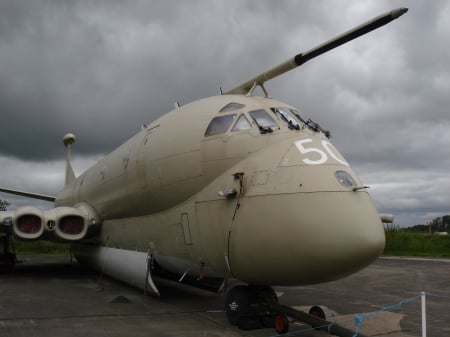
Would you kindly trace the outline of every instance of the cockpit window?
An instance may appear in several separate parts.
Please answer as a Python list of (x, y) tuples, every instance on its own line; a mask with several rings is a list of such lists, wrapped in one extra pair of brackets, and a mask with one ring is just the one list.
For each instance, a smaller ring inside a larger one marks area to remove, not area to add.
[(294, 109), (290, 109), (290, 110), (301, 122), (306, 124), (307, 123), (305, 119), (305, 118), (302, 117), (298, 111)]
[(272, 111), (285, 122), (287, 123), (289, 128), (292, 129), (299, 130), (300, 128), (298, 121), (293, 115), (289, 109), (285, 108), (272, 108)]
[(257, 110), (251, 111), (249, 113), (253, 119), (257, 124), (259, 127), (268, 128), (276, 127), (278, 126), (276, 122), (265, 110), (261, 109)]
[(205, 132), (205, 136), (211, 136), (221, 134), (226, 132), (229, 128), (236, 116), (236, 114), (231, 114), (233, 115), (229, 115), (221, 116), (213, 118), (208, 126), (207, 130)]
[(231, 132), (247, 130), (251, 128), (251, 125), (247, 118), (246, 118), (244, 114), (241, 114), (233, 127), (231, 131), (233, 131)]
[(226, 112), (240, 109), (246, 106), (243, 104), (238, 103), (234, 102), (231, 102), (224, 106), (219, 112)]

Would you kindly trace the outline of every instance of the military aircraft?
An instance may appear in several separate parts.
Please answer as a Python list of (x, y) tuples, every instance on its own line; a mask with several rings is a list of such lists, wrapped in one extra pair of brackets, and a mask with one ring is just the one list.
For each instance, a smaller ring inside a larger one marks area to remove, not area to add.
[[(175, 109), (142, 128), (140, 132), (76, 178), (71, 165), (70, 151), (76, 137), (72, 134), (64, 135), (63, 142), (66, 148), (65, 188), (55, 196), (42, 195), (4, 188), (0, 191), (53, 202), (55, 207), (44, 211), (34, 207), (23, 207), (14, 211), (0, 212), (0, 230), (22, 240), (47, 240), (71, 242), (74, 256), (81, 262), (132, 285), (159, 294), (154, 277), (174, 277), (177, 281), (212, 287), (216, 290), (227, 288), (226, 307), (229, 322), (236, 324), (245, 317), (265, 315), (264, 304), (277, 299), (271, 286), (307, 285), (339, 279), (366, 267), (382, 253), (385, 243), (382, 221), (389, 221), (389, 216), (379, 214), (364, 185), (330, 140), (330, 133), (303, 115), (299, 109), (271, 98), (265, 87), (265, 82), (303, 64), (309, 60), (388, 23), (405, 13), (407, 8), (399, 8), (377, 17), (282, 63), (216, 96), (202, 99)], [(229, 286), (230, 280), (237, 280), (248, 285)], [(253, 95), (257, 87), (262, 89), (262, 96)]]

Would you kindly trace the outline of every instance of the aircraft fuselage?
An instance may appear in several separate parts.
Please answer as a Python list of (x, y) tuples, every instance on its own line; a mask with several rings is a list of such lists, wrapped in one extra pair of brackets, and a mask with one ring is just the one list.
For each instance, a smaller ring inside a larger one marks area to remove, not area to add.
[(208, 274), (234, 277), (248, 283), (266, 285), (296, 285), (329, 281), (352, 273), (366, 266), (382, 253), (384, 246), (384, 232), (380, 217), (365, 189), (348, 164), (323, 132), (299, 118), (294, 107), (268, 98), (239, 95), (223, 95), (202, 100), (180, 107), (158, 119), (69, 184), (57, 197), (55, 206), (73, 206), (82, 202), (92, 206), (102, 220), (101, 231), (95, 242), (101, 246), (150, 253), (159, 265), (174, 273), (198, 273), (201, 268)]

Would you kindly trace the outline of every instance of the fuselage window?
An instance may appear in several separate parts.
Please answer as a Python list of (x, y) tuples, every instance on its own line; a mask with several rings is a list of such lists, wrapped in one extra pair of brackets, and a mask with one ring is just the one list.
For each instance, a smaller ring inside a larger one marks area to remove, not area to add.
[(233, 115), (229, 115), (221, 116), (213, 118), (205, 132), (205, 136), (211, 136), (221, 134), (226, 132), (229, 128), (236, 116), (236, 114), (231, 114)]
[(219, 112), (226, 112), (235, 110), (240, 109), (246, 106), (243, 104), (232, 102), (224, 106)]
[(233, 131), (231, 132), (247, 130), (251, 128), (251, 125), (247, 118), (246, 118), (244, 114), (241, 114), (233, 127), (231, 131)]
[(276, 122), (265, 110), (261, 109), (257, 110), (251, 111), (249, 113), (258, 126), (264, 128), (269, 128), (278, 127), (277, 123)]
[(287, 108), (272, 108), (272, 111), (285, 122), (287, 123), (289, 128), (299, 130), (300, 128), (298, 121)]

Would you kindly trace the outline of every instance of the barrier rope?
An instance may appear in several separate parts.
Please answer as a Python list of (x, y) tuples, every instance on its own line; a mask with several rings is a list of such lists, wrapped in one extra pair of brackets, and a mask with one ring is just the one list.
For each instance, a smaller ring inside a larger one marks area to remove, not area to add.
[(387, 311), (391, 312), (399, 308), (404, 305), (412, 302), (421, 297), (421, 295), (419, 295), (414, 297), (406, 299), (397, 303), (393, 304), (389, 306), (383, 307), (377, 310), (370, 312), (356, 314), (354, 317), (355, 328), (355, 332), (352, 337), (357, 337), (359, 333), (359, 330), (362, 326), (364, 318), (365, 319), (385, 311)]
[[(405, 299), (397, 303), (388, 306), (382, 307), (377, 310), (369, 312), (355, 314), (352, 319), (339, 320), (330, 324), (298, 330), (293, 332), (289, 332), (284, 334), (269, 336), (272, 337), (286, 336), (305, 333), (311, 331), (318, 329), (329, 328), (333, 325), (354, 321), (355, 331), (352, 337), (357, 337), (365, 319), (378, 314), (385, 311), (391, 312), (398, 309), (404, 305), (408, 304), (415, 301), (423, 295), (418, 295), (413, 297)], [(429, 296), (446, 299), (450, 299), (449, 295), (436, 294), (426, 293), (427, 296)]]

